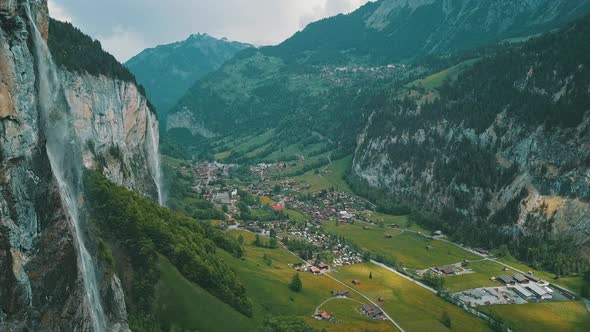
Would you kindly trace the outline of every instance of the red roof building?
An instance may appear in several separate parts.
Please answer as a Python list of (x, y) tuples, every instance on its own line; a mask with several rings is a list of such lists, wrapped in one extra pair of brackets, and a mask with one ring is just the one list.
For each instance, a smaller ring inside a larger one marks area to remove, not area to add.
[(283, 206), (276, 204), (271, 206), (273, 210), (278, 211), (283, 211), (285, 208)]

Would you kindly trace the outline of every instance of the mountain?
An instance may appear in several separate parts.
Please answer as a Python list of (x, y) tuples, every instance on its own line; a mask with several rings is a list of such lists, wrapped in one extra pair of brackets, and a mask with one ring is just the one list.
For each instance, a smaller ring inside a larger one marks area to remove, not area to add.
[(399, 210), (408, 205), (424, 212), (423, 222), (433, 228), (441, 229), (462, 243), (493, 248), (505, 245), (525, 261), (553, 271), (558, 275), (580, 273), (582, 258), (581, 252), (590, 246), (590, 179), (590, 59), (587, 55), (590, 50), (590, 15), (561, 31), (545, 35), (520, 45), (508, 45), (487, 56), (472, 61), (452, 76), (446, 71), (408, 85), (403, 89), (389, 94), (375, 103), (367, 124), (359, 137), (353, 165), (352, 178), (357, 188), (392, 210)]
[(159, 114), (165, 115), (196, 81), (202, 78), (209, 73), (216, 70), (224, 63), (241, 50), (252, 47), (252, 45), (236, 42), (232, 42), (225, 39), (217, 39), (206, 34), (194, 34), (183, 41), (147, 49), (128, 61), (125, 65), (137, 78), (140, 83), (145, 87), (148, 95), (158, 110)]
[(291, 61), (319, 64), (353, 61), (367, 61), (385, 64), (394, 61), (399, 61), (431, 54), (439, 54), (490, 45), (506, 39), (526, 37), (554, 29), (582, 15), (590, 10), (590, 0), (572, 1), (533, 0), (521, 1), (499, 0), (488, 1), (474, 0), (383, 0), (370, 3), (348, 15), (340, 15), (313, 23), (277, 47), (267, 48), (265, 53)]
[[(479, 53), (474, 47), (494, 46), (501, 40), (523, 38), (560, 26), (590, 10), (590, 1), (483, 1), (461, 0), (450, 1), (428, 0), (384, 0), (370, 3), (348, 15), (341, 15), (313, 23), (278, 46), (243, 51), (215, 72), (195, 84), (171, 111), (166, 119), (166, 130), (172, 138), (188, 147), (193, 144), (202, 144), (203, 137), (213, 141), (225, 136), (247, 136), (273, 130), (273, 143), (312, 137), (323, 137), (322, 143), (350, 150), (366, 116), (362, 108), (381, 90), (394, 89), (418, 77), (433, 73), (458, 62), (461, 58), (457, 53), (474, 56)], [(294, 144), (278, 145), (272, 149), (288, 148)], [(266, 152), (250, 159), (264, 160)]]

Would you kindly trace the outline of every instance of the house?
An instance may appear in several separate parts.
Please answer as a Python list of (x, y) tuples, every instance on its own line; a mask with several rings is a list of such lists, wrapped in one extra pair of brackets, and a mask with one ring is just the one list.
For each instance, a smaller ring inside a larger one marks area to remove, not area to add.
[(445, 275), (449, 276), (450, 275), (454, 275), (456, 271), (454, 267), (452, 266), (444, 266), (442, 267), (436, 268), (437, 271), (442, 274)]
[(386, 233), (384, 234), (385, 238), (388, 238), (389, 239), (393, 237), (391, 234)]
[(352, 280), (352, 284), (355, 285), (359, 285), (362, 283), (358, 280)]
[(530, 280), (521, 274), (515, 274), (511, 277), (518, 282), (520, 284), (528, 283), (529, 281)]
[(309, 270), (312, 273), (316, 275), (321, 274), (321, 270), (318, 268), (314, 266), (311, 266)]
[(367, 304), (364, 304), (360, 309), (364, 314), (373, 319), (380, 320), (384, 319), (384, 315), (380, 308), (376, 306)]
[(323, 272), (325, 272), (329, 270), (329, 265), (323, 262), (320, 262), (316, 264), (316, 268), (317, 267)]
[(498, 280), (506, 285), (511, 285), (515, 284), (515, 282), (513, 278), (505, 275), (500, 275), (498, 278)]
[(285, 208), (283, 206), (276, 204), (272, 205), (271, 207), (274, 211), (278, 211), (279, 212), (284, 210)]
[(323, 320), (331, 320), (332, 317), (326, 311), (322, 310), (316, 314), (316, 318)]
[(331, 292), (332, 296), (338, 297), (349, 298), (350, 298), (350, 295), (348, 291), (342, 290), (344, 291), (333, 291)]
[(433, 231), (433, 236), (439, 237), (443, 235), (442, 231), (438, 230), (434, 232)]

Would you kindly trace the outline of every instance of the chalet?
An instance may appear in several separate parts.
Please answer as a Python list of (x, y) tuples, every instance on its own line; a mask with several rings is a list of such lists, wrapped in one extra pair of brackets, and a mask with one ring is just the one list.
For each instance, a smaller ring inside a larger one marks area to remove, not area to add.
[(326, 311), (322, 310), (316, 314), (316, 318), (323, 320), (331, 320), (332, 317)]
[(352, 284), (355, 285), (359, 285), (362, 283), (358, 280), (352, 280)]
[(359, 310), (372, 319), (379, 320), (385, 319), (384, 318), (384, 314), (379, 307), (373, 305), (365, 304)]
[(389, 239), (393, 237), (391, 234), (386, 233), (384, 234), (385, 238), (388, 238)]
[(482, 248), (475, 248), (474, 251), (482, 255), (488, 256), (489, 254), (490, 253), (486, 250)]
[(447, 275), (447, 276), (454, 275), (456, 271), (454, 266), (448, 265), (450, 266), (443, 266), (435, 268), (435, 271), (440, 274)]
[(350, 295), (348, 291), (342, 290), (344, 291), (333, 291), (331, 292), (332, 296), (338, 297), (349, 298), (350, 298)]
[(363, 226), (363, 230), (368, 230), (371, 229), (367, 226)]
[(316, 275), (321, 274), (321, 270), (318, 268), (314, 266), (311, 266), (309, 270), (311, 273)]
[(329, 270), (329, 265), (323, 262), (319, 262), (316, 266), (317, 267), (321, 270), (319, 271), (325, 272)]
[(438, 230), (434, 232), (433, 231), (433, 236), (438, 237), (439, 237), (443, 235), (442, 231)]
[(284, 210), (285, 208), (283, 206), (276, 204), (272, 205), (271, 208), (275, 211), (279, 212)]
[(511, 285), (515, 284), (515, 282), (513, 278), (505, 275), (500, 275), (498, 278), (498, 280), (506, 285)]

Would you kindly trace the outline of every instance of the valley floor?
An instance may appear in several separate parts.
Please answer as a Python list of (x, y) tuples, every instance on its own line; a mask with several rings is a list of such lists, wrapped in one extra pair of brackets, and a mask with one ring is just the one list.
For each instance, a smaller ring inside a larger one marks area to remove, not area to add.
[[(207, 300), (207, 316), (224, 323), (214, 326), (200, 326), (198, 320), (182, 319), (181, 328), (204, 328), (211, 331), (229, 329), (233, 323), (245, 330), (255, 330), (270, 316), (300, 316), (318, 330), (339, 331), (491, 331), (490, 325), (473, 313), (506, 324), (512, 331), (586, 331), (590, 326), (590, 315), (582, 302), (571, 298), (580, 291), (581, 277), (572, 277), (555, 280), (552, 275), (531, 268), (507, 256), (498, 258), (491, 253), (450, 242), (443, 234), (437, 234), (412, 223), (407, 216), (392, 216), (371, 211), (371, 204), (355, 196), (343, 179), (351, 160), (347, 157), (298, 176), (292, 176), (278, 164), (252, 167), (252, 175), (245, 180), (219, 174), (217, 165), (195, 166), (194, 187), (217, 193), (228, 192), (228, 201), (220, 202), (211, 194), (211, 201), (227, 211), (228, 221), (217, 221), (217, 225), (228, 227), (230, 235), (243, 240), (245, 253), (241, 260), (219, 250), (219, 256), (238, 273), (253, 303), (254, 313), (252, 318), (242, 317), (220, 303)], [(529, 274), (546, 281), (556, 293), (552, 301), (519, 300), (529, 304), (480, 305), (466, 310), (444, 299), (420, 280), (429, 271), (438, 273), (447, 266), (454, 271), (444, 278), (443, 293), (454, 294), (484, 287), (506, 289), (497, 279), (500, 275)], [(258, 202), (247, 207), (250, 219), (242, 220), (244, 206), (238, 207), (243, 197), (230, 194), (241, 189)], [(365, 305), (374, 306), (384, 312), (382, 320), (371, 319), (360, 309)], [(304, 287), (300, 293), (289, 290), (290, 279), (298, 273)], [(161, 307), (162, 314), (188, 316), (172, 307)], [(330, 269), (317, 274), (308, 271), (328, 261)], [(368, 255), (386, 263), (368, 262), (359, 257)], [(334, 297), (333, 292), (347, 291), (350, 298)], [(279, 240), (275, 249), (268, 245), (271, 236)], [(193, 293), (198, 302), (205, 298), (197, 289)], [(322, 320), (317, 316), (323, 311), (331, 318)], [(186, 295), (177, 297), (183, 302)], [(208, 174), (217, 174), (213, 180)], [(262, 245), (255, 240), (262, 238)]]

